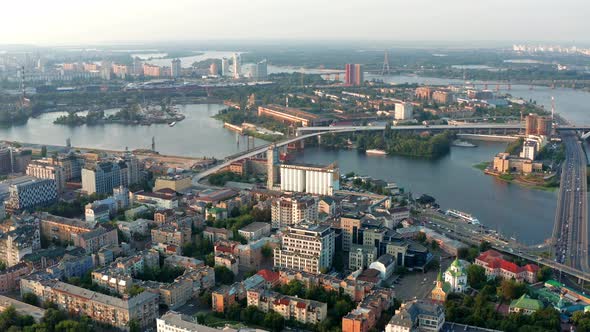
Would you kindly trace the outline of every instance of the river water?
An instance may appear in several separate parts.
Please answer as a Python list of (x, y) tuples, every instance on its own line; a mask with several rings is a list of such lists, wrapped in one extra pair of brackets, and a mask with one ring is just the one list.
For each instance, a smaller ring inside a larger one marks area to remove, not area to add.
[[(220, 110), (226, 106), (217, 104), (188, 104), (180, 107), (180, 112), (186, 116), (184, 120), (177, 123), (174, 127), (170, 127), (166, 124), (154, 124), (150, 126), (144, 126), (117, 124), (111, 124), (73, 127), (53, 124), (53, 120), (67, 112), (56, 112), (43, 114), (37, 118), (30, 119), (26, 124), (7, 128), (0, 128), (0, 139), (32, 143), (54, 145), (66, 145), (66, 138), (71, 138), (72, 146), (122, 150), (128, 147), (129, 149), (150, 148), (152, 137), (156, 139), (156, 150), (163, 154), (180, 155), (199, 157), (205, 156), (221, 158), (247, 149), (247, 143), (241, 135), (238, 142), (235, 133), (222, 127), (223, 123), (212, 118)], [(262, 145), (266, 141), (256, 139), (254, 145)]]
[[(417, 196), (424, 193), (434, 196), (442, 207), (458, 209), (472, 214), (487, 226), (527, 244), (536, 244), (542, 242), (551, 236), (557, 201), (557, 193), (535, 190), (503, 182), (476, 169), (472, 165), (492, 158), (495, 154), (505, 149), (506, 143), (484, 142), (477, 142), (478, 148), (466, 148), (452, 147), (450, 154), (437, 160), (428, 160), (394, 156), (371, 156), (351, 150), (335, 150), (323, 147), (313, 147), (296, 154), (296, 160), (300, 162), (325, 164), (337, 161), (343, 173), (352, 171), (377, 178), (395, 182)], [(590, 114), (586, 106), (590, 104), (590, 93), (571, 89), (540, 87), (531, 87), (524, 85), (513, 85), (510, 91), (504, 89), (499, 90), (527, 100), (534, 100), (549, 111), (551, 107), (551, 96), (555, 97), (556, 111), (572, 122), (580, 124), (590, 124)], [(433, 85), (462, 84), (464, 81), (413, 76), (392, 76), (384, 77), (367, 75), (367, 79), (382, 79), (386, 82), (397, 83), (416, 83)]]
[[(343, 150), (339, 151), (322, 148), (310, 148), (296, 155), (296, 160), (303, 162), (320, 163), (338, 162), (343, 172), (351, 171), (395, 182), (416, 194), (427, 193), (433, 195), (444, 208), (455, 208), (472, 214), (487, 226), (497, 229), (507, 235), (529, 244), (542, 242), (551, 235), (557, 196), (555, 192), (543, 192), (501, 182), (472, 167), (476, 163), (487, 160), (505, 148), (504, 143), (478, 143), (480, 147), (470, 149), (453, 147), (449, 155), (435, 161), (400, 157), (383, 157), (367, 156), (356, 151)], [(66, 139), (71, 138), (72, 146), (112, 149), (123, 149), (150, 148), (152, 136), (156, 138), (156, 150), (163, 154), (184, 155), (198, 157), (204, 156), (221, 158), (246, 149), (246, 141), (240, 137), (238, 146), (235, 133), (224, 128), (221, 122), (210, 118), (225, 106), (221, 105), (186, 105), (180, 110), (187, 118), (171, 127), (165, 124), (146, 126), (134, 126), (115, 124), (73, 127), (54, 125), (53, 120), (64, 113), (49, 113), (29, 120), (26, 124), (9, 128), (0, 128), (0, 139), (43, 144), (65, 145)], [(572, 122), (589, 125), (590, 117), (587, 108), (590, 103), (590, 93), (568, 89), (554, 89), (521, 85), (513, 85), (510, 93), (518, 97), (535, 100), (550, 110), (551, 96), (555, 96), (556, 111)], [(367, 75), (367, 79), (375, 78), (394, 83), (419, 83), (436, 85), (461, 84), (463, 81), (412, 76), (392, 76), (384, 77)], [(293, 71), (293, 68), (269, 67), (269, 72)], [(214, 56), (227, 56), (231, 54), (219, 52)], [(255, 145), (262, 145), (263, 141), (257, 139)], [(199, 60), (212, 55), (199, 55)]]

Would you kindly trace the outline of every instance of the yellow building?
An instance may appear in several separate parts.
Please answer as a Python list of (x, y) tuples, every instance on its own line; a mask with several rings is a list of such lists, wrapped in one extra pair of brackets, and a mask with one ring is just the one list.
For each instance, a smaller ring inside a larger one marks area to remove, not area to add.
[(156, 191), (166, 188), (171, 189), (177, 192), (181, 192), (191, 187), (192, 183), (190, 176), (166, 176), (164, 177), (159, 177), (156, 179), (155, 186), (153, 190)]

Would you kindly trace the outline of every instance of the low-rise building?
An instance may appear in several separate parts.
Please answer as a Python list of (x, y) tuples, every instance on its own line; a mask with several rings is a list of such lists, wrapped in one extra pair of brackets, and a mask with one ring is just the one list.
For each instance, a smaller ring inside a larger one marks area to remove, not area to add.
[(166, 224), (151, 230), (152, 243), (159, 243), (181, 247), (185, 244), (191, 241), (191, 236), (192, 232), (191, 228), (185, 227), (179, 228), (168, 224)]
[(238, 233), (243, 237), (249, 241), (254, 241), (266, 236), (270, 235), (271, 227), (270, 223), (260, 222), (254, 222), (245, 226), (238, 230)]
[(5, 233), (0, 234), (0, 259), (6, 263), (8, 267), (14, 266), (20, 263), (25, 256), (41, 249), (41, 245), (39, 224), (36, 222), (31, 222), (33, 223), (26, 224)]
[(395, 269), (396, 265), (395, 258), (391, 255), (385, 254), (381, 256), (375, 261), (369, 265), (369, 269), (374, 269), (379, 271), (381, 280), (387, 280), (393, 273)]
[(95, 223), (83, 221), (79, 219), (74, 219), (61, 217), (42, 212), (36, 215), (39, 218), (40, 222), (41, 235), (50, 240), (57, 240), (63, 243), (67, 243), (74, 240), (73, 239), (74, 234), (78, 234), (90, 232), (95, 227)]
[(99, 226), (89, 232), (80, 233), (76, 234), (72, 234), (72, 240), (75, 246), (83, 247), (88, 253), (96, 253), (101, 248), (105, 246), (114, 245), (118, 245), (118, 236), (117, 229), (112, 227)]
[(214, 243), (221, 240), (229, 240), (233, 238), (233, 233), (230, 231), (226, 229), (222, 228), (210, 227), (206, 227), (203, 232), (203, 237), (207, 239), (211, 242)]
[(535, 299), (530, 298), (527, 294), (523, 294), (520, 298), (512, 301), (509, 307), (509, 313), (520, 313), (526, 315), (531, 315), (539, 310), (543, 309), (544, 306), (542, 301)]
[(215, 328), (199, 324), (192, 317), (180, 314), (175, 312), (170, 311), (157, 319), (157, 332), (221, 332), (219, 331), (228, 332), (238, 332), (238, 330), (232, 328), (226, 327), (222, 330)]
[(342, 318), (342, 332), (367, 332), (375, 327), (383, 312), (389, 309), (393, 304), (394, 298), (395, 298), (393, 290), (384, 288), (380, 288), (372, 292), (360, 302), (356, 308)]
[(514, 279), (520, 282), (525, 281), (529, 283), (535, 283), (537, 280), (537, 272), (540, 268), (534, 264), (528, 264), (521, 267), (514, 263), (506, 260), (503, 258), (502, 254), (494, 250), (488, 250), (475, 259), (475, 264), (483, 267), (488, 278), (494, 278), (499, 277), (507, 280)]
[(117, 225), (119, 230), (128, 238), (130, 238), (134, 235), (146, 236), (149, 232), (149, 220), (141, 218), (131, 221), (117, 221)]
[(247, 295), (247, 305), (255, 307), (264, 312), (274, 311), (280, 314), (285, 320), (294, 320), (306, 324), (317, 324), (327, 318), (327, 305), (326, 303), (289, 296), (259, 287), (254, 289), (248, 290)]
[(140, 204), (152, 207), (158, 209), (173, 209), (178, 208), (178, 199), (175, 191), (168, 189), (162, 189), (157, 191), (151, 192), (140, 191), (132, 193), (130, 193), (130, 200), (131, 204)]
[(238, 269), (239, 267), (239, 262), (238, 258), (233, 255), (229, 254), (220, 253), (215, 255), (215, 265), (218, 266), (223, 266), (227, 267), (230, 271), (232, 271), (234, 275), (237, 275), (239, 271)]
[(177, 192), (183, 192), (188, 189), (192, 186), (192, 178), (188, 175), (175, 175), (173, 176), (167, 176), (157, 177), (155, 183), (153, 190), (156, 191), (163, 189), (169, 189), (173, 190)]
[(20, 278), (24, 276), (29, 274), (32, 270), (32, 264), (23, 262), (15, 265), (11, 266), (4, 270), (0, 272), (0, 293), (12, 292), (20, 289)]
[(21, 281), (21, 295), (29, 292), (35, 294), (43, 301), (50, 301), (56, 304), (62, 310), (69, 312), (87, 316), (93, 320), (126, 330), (128, 330), (130, 320), (137, 320), (141, 329), (145, 329), (152, 325), (158, 316), (158, 295), (145, 291), (133, 297), (127, 299), (123, 299), (99, 293), (55, 280), (42, 280), (38, 281), (33, 278), (27, 279), (23, 278)]
[(402, 332), (425, 331), (433, 331), (437, 332), (441, 330), (445, 322), (445, 316), (443, 307), (439, 304), (422, 301), (414, 301), (403, 303), (399, 309), (395, 313), (385, 328), (385, 332)]

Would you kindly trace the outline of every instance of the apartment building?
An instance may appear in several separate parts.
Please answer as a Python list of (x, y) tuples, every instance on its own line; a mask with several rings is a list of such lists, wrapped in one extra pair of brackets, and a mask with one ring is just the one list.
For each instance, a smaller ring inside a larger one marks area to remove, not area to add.
[(118, 188), (121, 184), (121, 170), (119, 164), (111, 161), (105, 161), (103, 162), (98, 162), (94, 164), (85, 166), (81, 171), (82, 179), (82, 190), (89, 195), (96, 193), (103, 194), (113, 194), (113, 188)]
[(6, 210), (12, 212), (27, 210), (33, 210), (38, 207), (50, 205), (56, 201), (58, 196), (56, 181), (51, 179), (41, 179), (27, 176), (19, 179), (19, 181), (13, 182), (9, 187), (9, 196), (5, 203)]
[(32, 224), (23, 225), (0, 235), (0, 260), (4, 261), (9, 267), (14, 266), (21, 262), (24, 256), (28, 254), (31, 254), (37, 250), (41, 249), (40, 233), (39, 224), (37, 223), (30, 223)]
[(118, 245), (118, 233), (116, 228), (109, 227), (99, 226), (98, 227), (88, 232), (80, 233), (76, 234), (72, 234), (72, 238), (74, 245), (85, 249), (87, 253), (94, 253), (98, 252), (100, 248), (107, 246), (114, 245)]
[(43, 301), (50, 301), (56, 304), (62, 310), (80, 315), (84, 315), (95, 321), (106, 324), (125, 330), (129, 329), (129, 321), (134, 320), (138, 322), (141, 329), (144, 330), (152, 326), (158, 316), (158, 295), (147, 291), (145, 291), (133, 297), (123, 299), (107, 295), (92, 291), (56, 280), (38, 280), (26, 277), (21, 280), (21, 295), (29, 292), (35, 294)]
[(48, 179), (54, 180), (56, 184), (58, 193), (63, 193), (65, 186), (65, 176), (63, 167), (58, 164), (52, 159), (45, 158), (45, 159), (30, 162), (27, 166), (26, 170), (26, 174), (37, 178)]
[(259, 287), (247, 291), (247, 305), (255, 307), (264, 312), (273, 311), (277, 312), (286, 320), (294, 320), (306, 324), (317, 324), (327, 318), (327, 305), (326, 303), (284, 295), (261, 287)]
[(274, 268), (288, 268), (299, 269), (306, 272), (319, 273), (330, 269), (335, 250), (335, 232), (327, 225), (318, 225), (303, 223), (296, 226), (290, 226), (285, 234), (281, 237), (281, 246), (274, 249)]
[(172, 225), (165, 224), (157, 228), (151, 230), (152, 243), (160, 243), (168, 245), (173, 245), (179, 247), (191, 241), (191, 236), (192, 232), (191, 228), (185, 227), (178, 228)]
[(61, 242), (68, 242), (73, 241), (73, 235), (76, 234), (86, 233), (92, 231), (94, 227), (94, 223), (85, 222), (79, 219), (74, 219), (55, 216), (45, 212), (42, 212), (35, 215), (38, 217), (40, 224), (41, 235), (50, 240), (58, 240)]
[(271, 222), (272, 228), (281, 229), (298, 224), (303, 221), (314, 221), (318, 220), (318, 204), (316, 199), (311, 196), (283, 196), (281, 197), (272, 199), (271, 204)]

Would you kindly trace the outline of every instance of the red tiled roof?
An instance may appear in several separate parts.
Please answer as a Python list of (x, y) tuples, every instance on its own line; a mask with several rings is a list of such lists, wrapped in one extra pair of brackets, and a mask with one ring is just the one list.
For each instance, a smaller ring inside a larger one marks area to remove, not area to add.
[(296, 305), (297, 307), (301, 309), (305, 309), (306, 307), (306, 303), (302, 302), (298, 302)]
[(274, 272), (270, 270), (266, 269), (265, 269), (258, 271), (258, 273), (257, 274), (264, 278), (267, 282), (274, 282), (278, 280), (279, 278), (280, 277), (278, 272)]
[(524, 271), (529, 272), (535, 272), (539, 269), (537, 265), (533, 264), (528, 264), (522, 267), (521, 267), (514, 263), (506, 260), (503, 258), (502, 254), (494, 250), (489, 250), (477, 256), (477, 260), (481, 261), (486, 263), (489, 268), (496, 269), (500, 269), (516, 274), (518, 274)]

